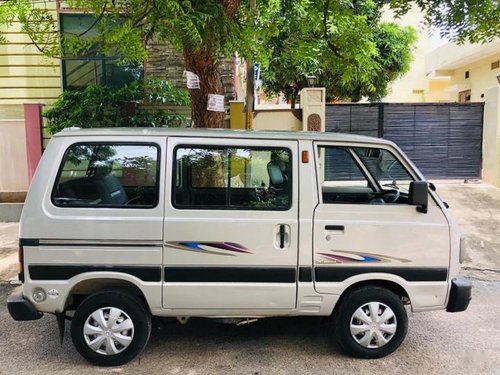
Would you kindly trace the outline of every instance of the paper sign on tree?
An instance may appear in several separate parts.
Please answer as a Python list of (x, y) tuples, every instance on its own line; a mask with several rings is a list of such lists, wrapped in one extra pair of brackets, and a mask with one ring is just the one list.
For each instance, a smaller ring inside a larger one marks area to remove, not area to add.
[(188, 89), (198, 89), (200, 88), (199, 81), (199, 77), (195, 73), (188, 71), (184, 71), (184, 75), (186, 76), (186, 85)]
[(208, 94), (207, 110), (210, 111), (221, 112), (225, 112), (224, 103), (224, 97), (223, 95), (213, 94)]

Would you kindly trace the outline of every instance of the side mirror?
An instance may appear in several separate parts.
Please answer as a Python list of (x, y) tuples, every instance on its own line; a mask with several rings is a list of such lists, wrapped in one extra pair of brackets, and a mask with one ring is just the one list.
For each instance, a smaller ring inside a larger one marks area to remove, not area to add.
[(409, 204), (417, 206), (416, 208), (418, 212), (427, 213), (428, 205), (428, 189), (429, 187), (427, 181), (414, 181), (410, 183), (409, 190)]

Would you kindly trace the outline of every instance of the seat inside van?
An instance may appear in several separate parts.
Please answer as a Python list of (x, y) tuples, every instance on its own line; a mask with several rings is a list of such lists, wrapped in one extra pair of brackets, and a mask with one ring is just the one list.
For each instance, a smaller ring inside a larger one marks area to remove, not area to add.
[(92, 205), (97, 204), (124, 205), (127, 201), (127, 195), (123, 187), (118, 178), (110, 174), (109, 169), (99, 167), (93, 176), (79, 178), (60, 183), (57, 189), (56, 201), (64, 205)]

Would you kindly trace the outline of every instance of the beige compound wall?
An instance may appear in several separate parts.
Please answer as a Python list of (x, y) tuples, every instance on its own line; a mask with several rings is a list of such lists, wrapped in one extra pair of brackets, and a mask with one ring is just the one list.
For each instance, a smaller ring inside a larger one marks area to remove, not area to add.
[(26, 192), (28, 188), (28, 181), (27, 158), (25, 135), (25, 128), (23, 116), (23, 105), (11, 106), (0, 105), (0, 201), (8, 200), (6, 193)]
[(286, 110), (266, 110), (256, 111), (253, 122), (253, 129), (258, 130), (280, 130), (297, 131), (302, 130), (302, 121), (293, 114), (291, 109)]
[[(61, 81), (60, 60), (51, 58), (46, 58), (32, 43), (19, 22), (14, 22), (10, 25), (2, 24), (0, 29), (7, 42), (0, 44), (0, 202), (5, 201), (28, 190), (28, 179), (23, 104), (36, 102), (48, 105), (52, 104), (62, 92)], [(50, 10), (53, 17), (57, 19), (57, 4), (55, 0), (34, 2), (35, 6), (45, 7)]]
[(494, 87), (485, 91), (484, 127), (483, 130), (483, 179), (484, 181), (500, 187), (500, 87)]

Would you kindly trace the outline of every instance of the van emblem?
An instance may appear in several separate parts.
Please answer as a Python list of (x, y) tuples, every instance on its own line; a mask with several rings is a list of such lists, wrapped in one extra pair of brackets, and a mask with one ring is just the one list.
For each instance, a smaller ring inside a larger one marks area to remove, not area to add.
[[(409, 259), (399, 258), (376, 254), (365, 254), (357, 252), (351, 252), (335, 250), (335, 251), (331, 249), (329, 253), (321, 252), (316, 254), (323, 258), (321, 263), (324, 263), (325, 261), (329, 261), (329, 263), (355, 263), (359, 262), (368, 263), (373, 263), (377, 262), (384, 263), (396, 262), (407, 263), (411, 262)], [(319, 257), (315, 263), (319, 263), (320, 258)]]

